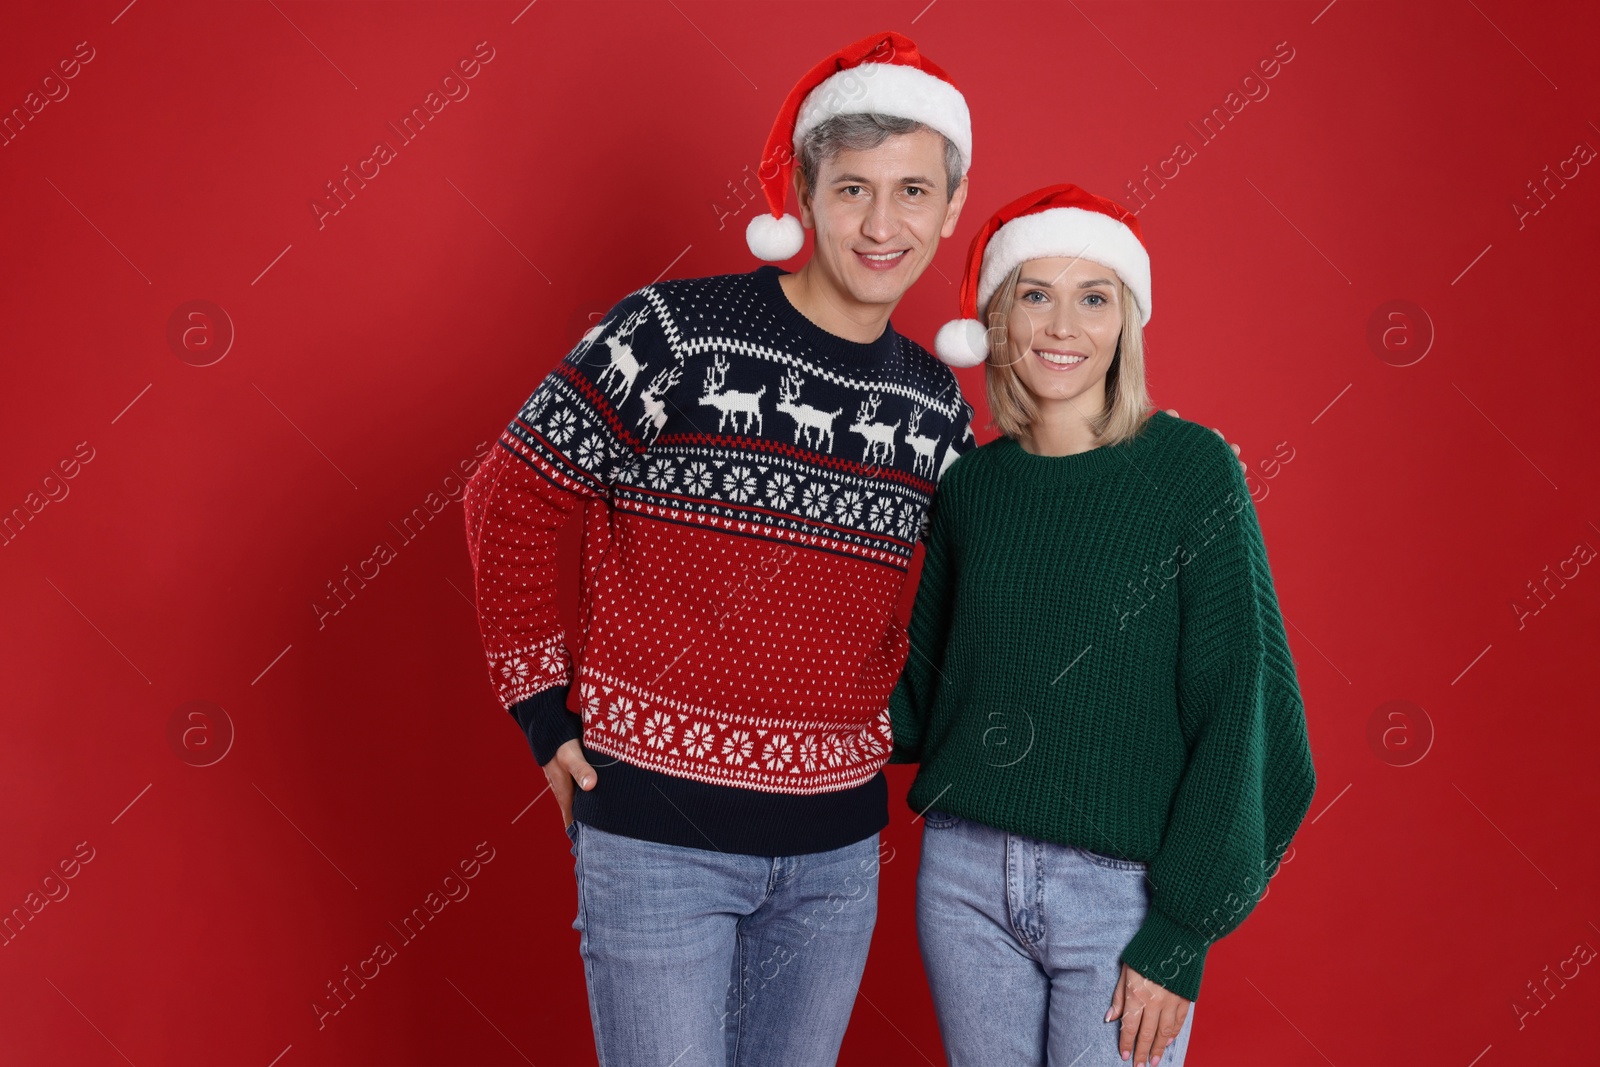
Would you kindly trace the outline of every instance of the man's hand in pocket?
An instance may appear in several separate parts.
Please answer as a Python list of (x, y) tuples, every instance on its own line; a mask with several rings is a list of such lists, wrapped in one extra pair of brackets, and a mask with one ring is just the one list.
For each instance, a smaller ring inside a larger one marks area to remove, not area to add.
[(597, 772), (585, 760), (580, 741), (573, 739), (562, 744), (553, 758), (542, 767), (560, 808), (564, 826), (570, 826), (572, 819), (571, 811), (575, 785), (587, 791), (593, 789), (597, 778)]

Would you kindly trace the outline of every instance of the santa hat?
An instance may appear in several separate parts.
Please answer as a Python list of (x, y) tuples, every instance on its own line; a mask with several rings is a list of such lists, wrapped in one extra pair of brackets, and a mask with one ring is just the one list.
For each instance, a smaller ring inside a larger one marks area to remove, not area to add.
[(982, 226), (973, 239), (959, 293), (961, 313), (966, 317), (948, 322), (937, 331), (935, 347), (939, 359), (954, 367), (970, 367), (984, 362), (988, 355), (987, 330), (977, 315), (1012, 269), (1031, 259), (1068, 257), (1092, 261), (1112, 269), (1135, 296), (1144, 326), (1151, 318), (1149, 258), (1136, 217), (1119, 203), (1084, 191), (1073, 184), (1056, 184), (1034, 191), (1000, 208)]
[(804, 231), (799, 219), (784, 212), (786, 194), (801, 142), (807, 133), (835, 115), (873, 113), (918, 121), (947, 137), (960, 150), (962, 174), (970, 167), (971, 141), (970, 118), (966, 102), (944, 71), (920, 54), (913, 40), (891, 30), (864, 38), (822, 60), (797, 82), (784, 102), (768, 138), (758, 176), (770, 210), (751, 219), (746, 232), (748, 247), (759, 259), (776, 262), (794, 257), (803, 247)]

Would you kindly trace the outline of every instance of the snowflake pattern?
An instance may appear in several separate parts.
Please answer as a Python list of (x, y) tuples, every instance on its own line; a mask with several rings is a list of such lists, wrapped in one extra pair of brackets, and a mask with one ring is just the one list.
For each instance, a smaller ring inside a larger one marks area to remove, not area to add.
[(795, 479), (786, 472), (779, 471), (771, 475), (768, 481), (766, 499), (772, 507), (780, 509), (787, 509), (792, 506), (795, 493)]
[(708, 492), (712, 483), (712, 473), (705, 462), (692, 462), (684, 469), (684, 486), (687, 491), (702, 494)]
[(847, 490), (839, 495), (835, 507), (835, 515), (842, 522), (853, 525), (859, 522), (862, 505), (862, 494), (856, 490)]
[(646, 476), (646, 481), (650, 487), (659, 490), (666, 490), (671, 488), (674, 482), (676, 463), (671, 457), (659, 456), (651, 459)]
[(793, 758), (793, 746), (788, 736), (775, 734), (767, 739), (763, 748), (762, 760), (768, 770), (782, 771), (787, 768)]
[(875, 531), (883, 531), (889, 528), (894, 518), (895, 508), (893, 502), (887, 497), (879, 495), (873, 495), (868, 517), (869, 524)]
[(703, 758), (714, 746), (714, 732), (710, 724), (705, 722), (694, 722), (686, 728), (683, 735), (683, 749), (686, 754), (696, 759)]
[(741, 503), (746, 502), (752, 498), (756, 491), (756, 478), (748, 466), (735, 465), (724, 475), (722, 491), (731, 500)]
[(577, 450), (577, 461), (586, 469), (592, 470), (599, 469), (608, 457), (609, 451), (606, 442), (597, 434), (589, 434), (584, 437)]
[(560, 408), (552, 415), (547, 426), (546, 433), (550, 441), (558, 447), (564, 447), (567, 443), (576, 429), (577, 423), (576, 417), (572, 411), (565, 408)]
[[(723, 723), (714, 712), (703, 709), (675, 712), (663, 707), (650, 708), (648, 695), (634, 696), (620, 687), (582, 678), (578, 683), (580, 711), (591, 730), (585, 734), (585, 747), (659, 769), (683, 768), (683, 760), (722, 766), (741, 783), (754, 786), (794, 783), (802, 774), (857, 783), (881, 767), (891, 748), (891, 725), (887, 706), (874, 722), (861, 727), (818, 732), (752, 730)], [(630, 684), (625, 688), (644, 693)]]
[(636, 713), (633, 700), (626, 696), (620, 696), (614, 699), (608, 712), (608, 725), (614, 734), (625, 737), (632, 733)]
[(829, 501), (829, 495), (825, 487), (819, 482), (813, 481), (806, 486), (802, 495), (802, 508), (809, 517), (818, 518), (826, 514)]
[(646, 744), (652, 748), (664, 749), (671, 745), (675, 727), (667, 713), (660, 711), (655, 711), (650, 714), (643, 727), (642, 732)]
[(525, 682), (531, 677), (531, 663), (519, 655), (513, 655), (501, 661), (499, 668), (502, 685), (513, 685)]
[(749, 731), (736, 729), (730, 731), (723, 740), (721, 756), (724, 761), (731, 764), (743, 764), (749, 759), (753, 751), (753, 744)]

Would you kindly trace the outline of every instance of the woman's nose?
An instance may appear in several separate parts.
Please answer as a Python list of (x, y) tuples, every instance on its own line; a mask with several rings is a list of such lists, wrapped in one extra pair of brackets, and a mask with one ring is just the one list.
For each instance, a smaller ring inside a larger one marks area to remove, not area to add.
[(1060, 309), (1053, 316), (1047, 328), (1047, 332), (1052, 336), (1065, 339), (1076, 335), (1078, 331), (1078, 326), (1076, 318), (1070, 310)]

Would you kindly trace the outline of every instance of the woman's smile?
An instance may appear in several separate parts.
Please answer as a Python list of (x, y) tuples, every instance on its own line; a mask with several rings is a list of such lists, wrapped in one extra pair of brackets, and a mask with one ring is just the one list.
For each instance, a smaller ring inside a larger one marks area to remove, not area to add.
[(1070, 372), (1088, 361), (1087, 355), (1079, 351), (1073, 350), (1058, 350), (1033, 348), (1033, 353), (1051, 372)]

